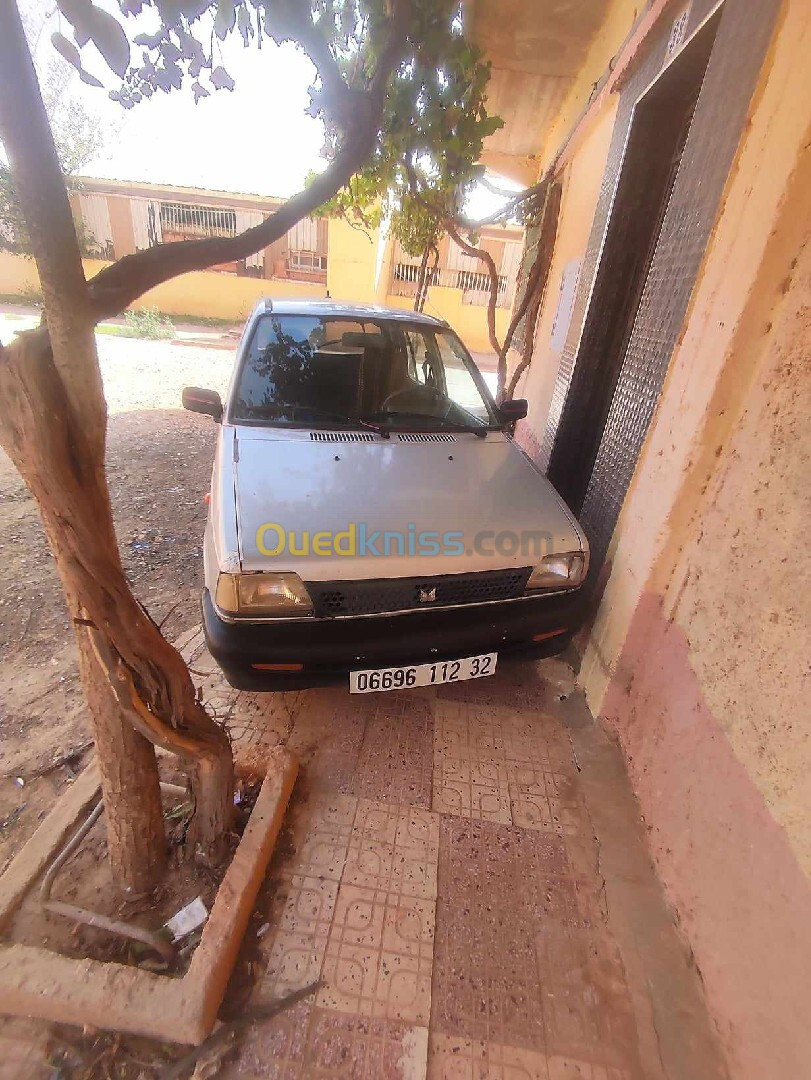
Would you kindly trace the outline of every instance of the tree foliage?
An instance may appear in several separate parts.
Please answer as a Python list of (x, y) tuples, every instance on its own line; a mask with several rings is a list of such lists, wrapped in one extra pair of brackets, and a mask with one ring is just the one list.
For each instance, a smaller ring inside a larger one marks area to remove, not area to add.
[(487, 113), (486, 91), (491, 69), (480, 50), (466, 38), (456, 4), (449, 0), (439, 0), (418, 6), (419, 46), (395, 75), (386, 104), (380, 137), (374, 152), (364, 166), (322, 211), (376, 223), (382, 216), (390, 220), (392, 232), (406, 252), (416, 258), (437, 241), (442, 230), (436, 214), (415, 198), (410, 178), (416, 178), (420, 191), (430, 193), (430, 202), (454, 217), (461, 211), (469, 193), (485, 172), (480, 160), (485, 139), (501, 127), (504, 121)]

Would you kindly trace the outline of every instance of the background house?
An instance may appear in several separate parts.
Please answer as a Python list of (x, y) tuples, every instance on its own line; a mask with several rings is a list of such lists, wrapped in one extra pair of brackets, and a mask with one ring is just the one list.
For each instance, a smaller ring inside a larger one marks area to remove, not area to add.
[[(173, 279), (142, 297), (137, 304), (177, 316), (243, 321), (259, 296), (322, 296), (410, 308), (414, 302), (420, 260), (407, 256), (384, 230), (362, 230), (341, 219), (304, 218), (279, 240), (249, 258)], [(284, 200), (182, 187), (79, 177), (70, 198), (88, 262), (88, 277), (100, 268), (95, 261), (108, 261), (163, 242), (211, 236), (232, 236), (257, 224), (283, 204)], [(469, 257), (445, 236), (439, 247), (440, 259), (428, 291), (424, 310), (449, 320), (476, 354), (492, 353), (487, 327), (488, 279), (479, 260)], [(502, 336), (508, 323), (523, 242), (523, 229), (515, 227), (485, 229), (481, 241), (494, 258), (501, 274), (496, 327)], [(0, 295), (13, 296), (38, 287), (32, 261), (0, 251)]]

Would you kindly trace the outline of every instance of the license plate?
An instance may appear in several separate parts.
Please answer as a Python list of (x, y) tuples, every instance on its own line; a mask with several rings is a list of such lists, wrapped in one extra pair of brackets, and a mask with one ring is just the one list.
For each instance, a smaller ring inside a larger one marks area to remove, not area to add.
[(349, 676), (349, 693), (368, 693), (434, 685), (485, 677), (495, 674), (498, 653), (490, 653), (460, 659), (400, 667), (352, 671)]

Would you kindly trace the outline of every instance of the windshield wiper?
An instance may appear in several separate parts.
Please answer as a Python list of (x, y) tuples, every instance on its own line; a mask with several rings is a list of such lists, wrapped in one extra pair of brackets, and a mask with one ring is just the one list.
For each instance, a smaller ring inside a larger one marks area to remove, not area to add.
[(374, 431), (385, 439), (390, 439), (390, 432), (384, 425), (364, 419), (304, 405), (299, 405), (291, 403), (274, 403), (273, 408), (282, 411), (306, 412), (314, 417), (319, 418), (348, 427), (358, 427)]
[(439, 417), (424, 413), (404, 411), (398, 411), (383, 414), (377, 412), (375, 416), (384, 415), (392, 420), (399, 418), (410, 420), (418, 419), (441, 425), (451, 430), (474, 434), (481, 438), (486, 438), (488, 431), (494, 430), (487, 426), (475, 424), (467, 424), (445, 417)]

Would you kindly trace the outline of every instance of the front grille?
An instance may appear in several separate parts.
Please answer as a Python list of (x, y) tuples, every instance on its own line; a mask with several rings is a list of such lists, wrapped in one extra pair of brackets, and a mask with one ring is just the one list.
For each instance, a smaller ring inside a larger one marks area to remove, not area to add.
[(419, 433), (413, 432), (411, 433), (402, 433), (398, 435), (398, 440), (402, 442), (455, 442), (455, 435), (448, 433)]
[(375, 436), (369, 432), (337, 431), (310, 431), (310, 441), (337, 443), (346, 443), (371, 442), (375, 441)]
[(414, 609), (425, 610), (436, 607), (513, 599), (523, 595), (531, 567), (513, 569), (419, 578), (396, 578), (353, 581), (305, 582), (313, 602), (315, 616), (320, 618), (395, 612)]

